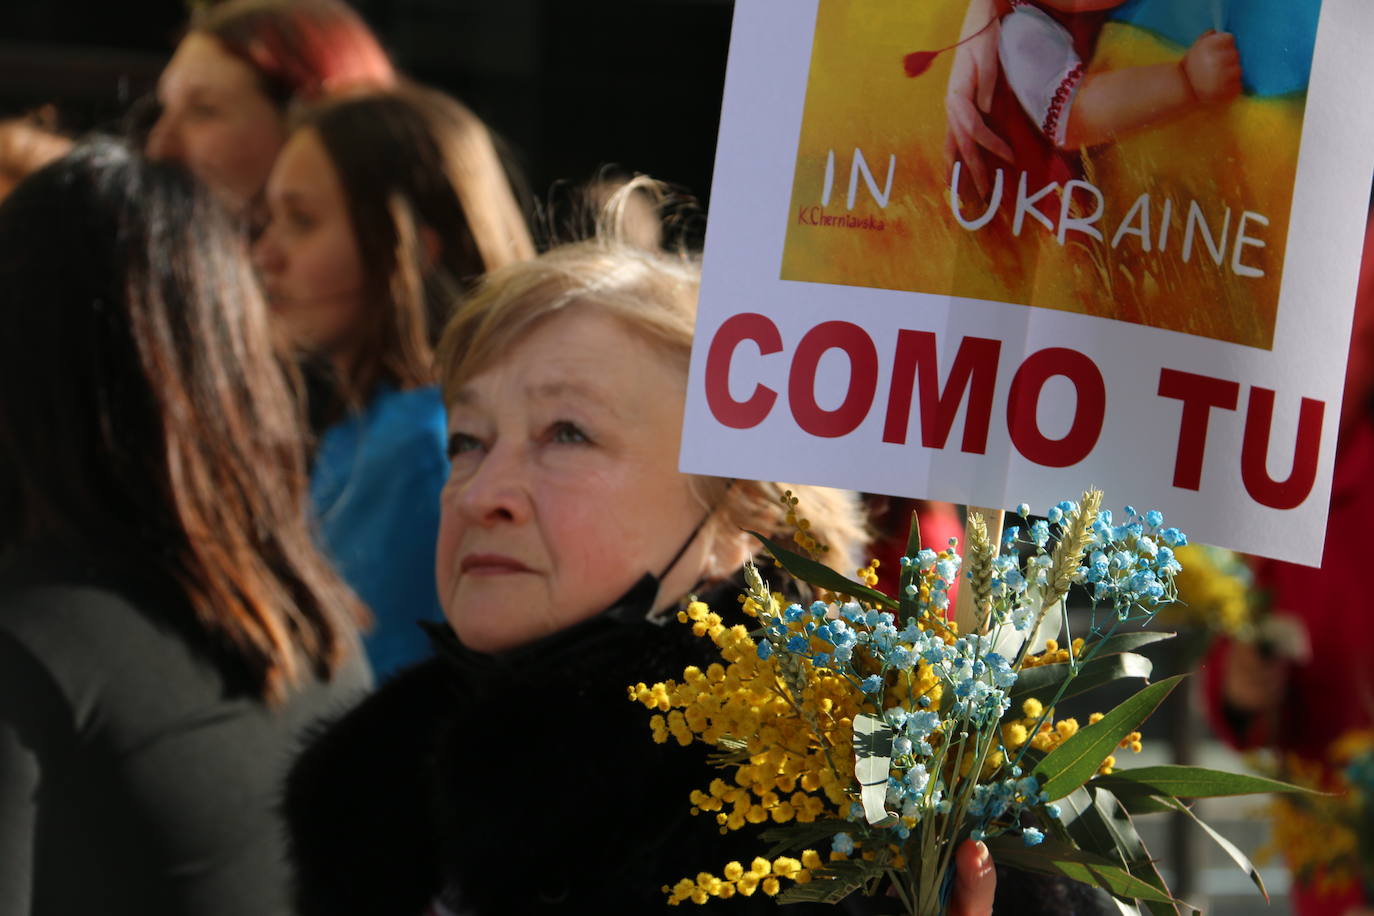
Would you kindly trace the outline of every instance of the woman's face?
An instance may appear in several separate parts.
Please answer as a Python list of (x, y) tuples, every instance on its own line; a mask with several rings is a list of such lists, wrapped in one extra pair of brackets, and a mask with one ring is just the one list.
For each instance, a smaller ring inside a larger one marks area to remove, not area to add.
[(307, 350), (339, 359), (355, 347), (363, 311), (364, 269), (339, 175), (313, 128), (296, 131), (285, 145), (266, 185), (267, 222), (254, 247), (254, 255), (272, 311), (285, 325), (293, 342)]
[(182, 161), (235, 212), (245, 212), (261, 191), (284, 140), (285, 130), (281, 112), (261, 90), (256, 73), (247, 63), (228, 53), (215, 38), (193, 31), (183, 39), (158, 81), (157, 96), (163, 110), (146, 141), (149, 156)]
[[(686, 370), (612, 317), (592, 307), (575, 306), (544, 321), (497, 364), (470, 380), (457, 394), (449, 414), (451, 473), (442, 495), (436, 570), (438, 588), (448, 621), (464, 644), (485, 652), (513, 648), (592, 617), (618, 599), (646, 572), (660, 574), (706, 513), (690, 492), (688, 477), (677, 470)], [(660, 604), (687, 592), (700, 576), (705, 558), (698, 537), (668, 575), (660, 591)]]

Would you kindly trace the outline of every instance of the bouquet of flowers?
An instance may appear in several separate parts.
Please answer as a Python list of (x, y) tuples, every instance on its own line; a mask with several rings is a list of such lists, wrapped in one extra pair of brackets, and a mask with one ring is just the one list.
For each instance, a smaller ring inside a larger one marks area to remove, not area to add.
[[(954, 548), (922, 548), (914, 520), (896, 597), (879, 592), (871, 565), (854, 581), (816, 561), (820, 551), (787, 495), (804, 555), (756, 534), (784, 570), (817, 589), (823, 601), (785, 604), (748, 565), (743, 608), (757, 626), (726, 626), (719, 615), (695, 601), (679, 617), (718, 648), (722, 663), (685, 669), (682, 680), (630, 687), (630, 698), (655, 711), (650, 721), (654, 741), (708, 744), (726, 773), (689, 793), (693, 812), (713, 817), (722, 833), (767, 823), (760, 840), (772, 845), (750, 863), (730, 862), (719, 875), (703, 873), (664, 887), (670, 904), (761, 892), (785, 902), (837, 902), (854, 892), (893, 894), (910, 915), (943, 913), (951, 890), (954, 850), (966, 837), (984, 841), (1002, 864), (1087, 882), (1154, 912), (1173, 912), (1175, 902), (1132, 824), (1136, 813), (1189, 809), (1179, 799), (1298, 789), (1274, 780), (1191, 767), (1159, 766), (1117, 771), (1114, 753), (1124, 746), (1139, 749), (1139, 726), (1180, 680), (1154, 682), (1086, 725), (1053, 716), (1062, 701), (1123, 677), (1149, 677), (1150, 661), (1132, 651), (1170, 635), (1138, 629), (1174, 597), (1175, 549), (1187, 540), (1156, 513), (1127, 510), (1118, 525), (1094, 491), (1051, 508), (1044, 519), (1009, 529), (999, 545), (990, 542), (982, 518), (970, 515), (964, 588), (971, 589), (978, 624), (965, 634), (946, 618), (961, 561)], [(1075, 584), (1086, 589), (1094, 610), (1088, 631), (1063, 643), (1042, 636), (1068, 627), (1064, 598)], [(1258, 873), (1235, 847), (1211, 833), (1261, 887)]]

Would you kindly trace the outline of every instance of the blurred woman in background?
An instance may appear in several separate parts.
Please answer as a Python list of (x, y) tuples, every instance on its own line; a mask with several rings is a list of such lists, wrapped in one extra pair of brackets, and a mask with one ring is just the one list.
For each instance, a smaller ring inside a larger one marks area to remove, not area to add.
[(333, 100), (304, 113), (273, 169), (266, 193), (268, 220), (254, 252), (274, 314), (306, 357), (325, 360), (333, 386), (329, 397), (313, 399), (313, 425), (321, 431), (312, 471), (311, 492), (326, 547), (347, 580), (374, 611), (377, 629), (368, 636), (368, 653), (379, 678), (425, 655), (429, 646), (415, 619), (441, 619), (431, 568), (438, 527), (438, 495), (447, 475), (445, 414), (434, 378), (432, 345), (452, 306), (482, 273), (534, 255), (528, 230), (487, 128), (465, 107), (439, 92), (409, 85), (394, 90)]
[(317, 101), (328, 95), (361, 87), (385, 87), (396, 83), (396, 73), (383, 48), (361, 18), (343, 0), (237, 0), (205, 9), (195, 17), (157, 83), (160, 112), (146, 140), (150, 156), (181, 160), (233, 210), (247, 215), (261, 193), (273, 163), (288, 135), (287, 114), (293, 104)]
[(238, 234), (218, 206), (177, 166), (149, 163), (121, 143), (97, 140), (30, 177), (0, 207), (0, 506), (0, 914), (254, 916), (287, 911), (287, 878), (276, 806), (280, 781), (302, 727), (355, 701), (370, 684), (355, 632), (363, 610), (317, 551), (309, 529), (298, 411), (269, 339), (269, 321)]

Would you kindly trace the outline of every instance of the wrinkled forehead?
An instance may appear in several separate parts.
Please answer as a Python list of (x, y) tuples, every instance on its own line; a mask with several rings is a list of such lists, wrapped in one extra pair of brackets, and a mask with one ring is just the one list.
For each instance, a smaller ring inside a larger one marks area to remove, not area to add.
[(576, 372), (560, 372), (558, 367), (546, 367), (545, 371), (524, 380), (522, 384), (503, 389), (485, 383), (491, 376), (482, 373), (456, 390), (449, 405), (450, 411), (461, 411), (465, 409), (494, 408), (499, 409), (504, 401), (512, 395), (532, 404), (548, 403), (581, 402), (617, 416), (624, 415), (624, 406), (616, 396), (615, 390), (582, 373)]
[(687, 348), (672, 346), (633, 318), (632, 310), (601, 301), (580, 290), (574, 295), (559, 296), (556, 303), (541, 302), (537, 308), (504, 305), (479, 318), (470, 317), (457, 331), (472, 330), (477, 336), (472, 342), (449, 352), (447, 361), (438, 367), (445, 402), (452, 405), (458, 393), (474, 379), (509, 361), (533, 340), (537, 342), (547, 337), (554, 345), (550, 349), (559, 356), (576, 355), (575, 349), (562, 344), (575, 337), (584, 350), (595, 351), (606, 350), (604, 354), (592, 353), (585, 367), (594, 375), (601, 359), (613, 359), (630, 352), (648, 354), (655, 360), (680, 369), (685, 384), (689, 352)]
[(447, 403), (451, 410), (472, 407), (500, 409), (502, 401), (518, 400), (522, 404), (573, 403), (630, 423), (658, 410), (658, 401), (680, 401), (686, 381), (685, 366), (665, 357), (661, 346), (614, 315), (597, 309), (549, 315), (490, 361), (485, 368), (447, 388)]

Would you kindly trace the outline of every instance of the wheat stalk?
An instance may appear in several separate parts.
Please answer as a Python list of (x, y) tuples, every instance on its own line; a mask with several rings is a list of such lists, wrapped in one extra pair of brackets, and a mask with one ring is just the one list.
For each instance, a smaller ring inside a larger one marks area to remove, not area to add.
[(965, 587), (971, 588), (973, 606), (978, 620), (977, 631), (986, 633), (991, 607), (992, 579), (992, 563), (996, 553), (988, 537), (986, 521), (981, 513), (974, 512), (969, 515), (966, 527), (966, 536), (968, 540), (968, 575)]

